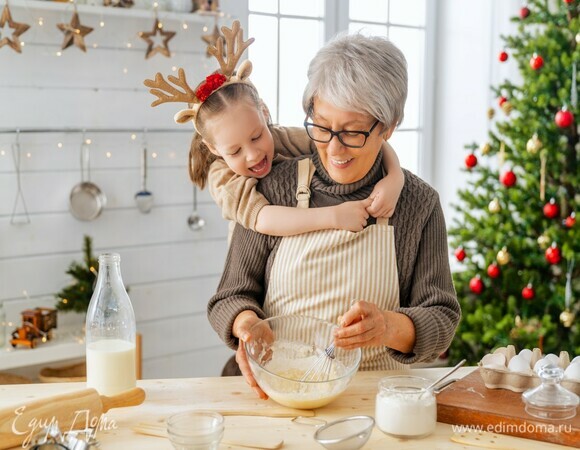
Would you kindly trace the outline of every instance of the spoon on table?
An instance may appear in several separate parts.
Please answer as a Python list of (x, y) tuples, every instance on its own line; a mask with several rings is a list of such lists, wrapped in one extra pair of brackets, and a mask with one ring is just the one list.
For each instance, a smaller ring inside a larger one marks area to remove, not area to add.
[(432, 391), (434, 387), (466, 363), (466, 358), (459, 362), (459, 363), (446, 373), (428, 386), (425, 390), (425, 392), (430, 391)]
[(198, 214), (197, 209), (197, 188), (194, 184), (193, 189), (193, 210), (189, 217), (188, 216), (187, 222), (188, 226), (194, 231), (198, 231), (203, 228), (205, 224), (205, 220)]

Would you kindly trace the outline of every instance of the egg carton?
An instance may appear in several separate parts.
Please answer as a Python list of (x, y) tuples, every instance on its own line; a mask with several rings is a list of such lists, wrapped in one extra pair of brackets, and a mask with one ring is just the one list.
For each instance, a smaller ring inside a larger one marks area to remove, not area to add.
[[(507, 389), (516, 392), (522, 392), (526, 390), (541, 385), (541, 380), (535, 372), (528, 374), (510, 371), (507, 366), (512, 358), (516, 355), (515, 348), (512, 344), (507, 347), (501, 347), (495, 350), (491, 355), (499, 353), (504, 354), (506, 361), (505, 367), (494, 367), (484, 366), (481, 360), (478, 364), (480, 373), (486, 387), (492, 389)], [(560, 385), (579, 396), (580, 394), (580, 382), (572, 379), (563, 379)], [(561, 351), (559, 357), (559, 366), (565, 370), (570, 364), (570, 359), (569, 354), (565, 351)], [(538, 360), (542, 359), (542, 354), (540, 348), (534, 348), (532, 352), (531, 363), (532, 368)]]

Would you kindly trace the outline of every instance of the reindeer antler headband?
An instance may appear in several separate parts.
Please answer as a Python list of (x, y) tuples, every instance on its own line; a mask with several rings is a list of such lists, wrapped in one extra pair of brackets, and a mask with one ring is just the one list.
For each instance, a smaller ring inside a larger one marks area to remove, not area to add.
[[(209, 96), (218, 90), (228, 85), (238, 83), (251, 84), (249, 77), (253, 67), (249, 60), (244, 61), (234, 76), (235, 68), (245, 49), (254, 42), (254, 37), (243, 42), (243, 31), (240, 26), (240, 22), (235, 20), (231, 29), (224, 26), (221, 29), (224, 37), (220, 37), (217, 41), (217, 46), (208, 46), (208, 52), (216, 58), (220, 65), (220, 69), (211, 74), (193, 90), (187, 83), (184, 70), (180, 67), (177, 78), (169, 74), (167, 82), (161, 73), (157, 73), (154, 80), (148, 79), (144, 81), (145, 86), (151, 88), (149, 92), (159, 98), (150, 105), (154, 107), (163, 103), (176, 102), (188, 103), (189, 109), (180, 110), (174, 118), (177, 123), (184, 123), (192, 120), (195, 124), (200, 107)], [(170, 83), (183, 89), (183, 92), (170, 84)], [(224, 44), (226, 49), (226, 53), (224, 56)]]

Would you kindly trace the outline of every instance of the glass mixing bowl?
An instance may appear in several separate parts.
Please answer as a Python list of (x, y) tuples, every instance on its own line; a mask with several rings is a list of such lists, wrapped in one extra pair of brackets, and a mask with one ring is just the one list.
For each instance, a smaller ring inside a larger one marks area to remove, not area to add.
[[(244, 345), (252, 372), (258, 384), (268, 396), (281, 405), (301, 409), (311, 409), (323, 406), (333, 401), (346, 389), (359, 367), (362, 354), (361, 349), (347, 350), (336, 348), (332, 353), (333, 359), (324, 352), (333, 342), (333, 331), (337, 326), (329, 322), (312, 317), (295, 315), (273, 317), (257, 323), (250, 330), (251, 339)], [(309, 368), (315, 369), (308, 373)]]

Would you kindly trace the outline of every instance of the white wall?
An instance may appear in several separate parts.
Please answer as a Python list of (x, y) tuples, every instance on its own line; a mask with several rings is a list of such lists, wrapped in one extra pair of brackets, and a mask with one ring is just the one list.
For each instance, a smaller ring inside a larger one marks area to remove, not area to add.
[[(81, 135), (69, 133), (22, 134), (22, 187), (32, 222), (28, 225), (10, 225), (10, 217), (16, 192), (16, 177), (10, 149), (14, 134), (0, 134), (0, 299), (8, 304), (9, 320), (19, 322), (18, 312), (26, 306), (44, 305), (52, 295), (71, 281), (65, 272), (71, 260), (80, 260), (83, 234), (94, 237), (95, 253), (113, 251), (120, 252), (122, 273), (136, 312), (138, 331), (143, 334), (144, 378), (155, 378), (218, 375), (231, 351), (227, 350), (210, 327), (206, 318), (206, 303), (216, 288), (225, 258), (227, 226), (206, 191), (200, 195), (200, 212), (207, 221), (202, 232), (193, 232), (185, 225), (192, 208), (192, 189), (186, 172), (190, 133), (149, 133), (149, 189), (155, 194), (155, 205), (149, 215), (138, 213), (133, 197), (140, 187), (140, 152), (143, 127), (180, 129), (173, 121), (173, 115), (182, 105), (172, 104), (151, 108), (152, 97), (142, 83), (145, 78), (152, 78), (157, 71), (170, 75), (173, 65), (184, 67), (192, 84), (211, 71), (200, 37), (204, 25), (213, 26), (213, 19), (203, 19), (183, 30), (179, 21), (165, 21), (166, 29), (178, 31), (169, 45), (174, 54), (171, 60), (160, 55), (145, 61), (146, 43), (136, 37), (138, 31), (151, 31), (154, 13), (148, 18), (102, 16), (106, 27), (99, 28), (100, 15), (80, 13), (81, 22), (96, 29), (85, 38), (89, 50), (85, 54), (75, 47), (65, 50), (60, 57), (54, 56), (62, 41), (62, 34), (56, 28), (56, 23), (70, 21), (71, 11), (46, 11), (11, 5), (14, 20), (31, 24), (31, 29), (21, 37), (26, 44), (21, 55), (4, 46), (0, 51), (0, 128), (128, 128), (137, 130), (137, 139), (132, 141), (129, 133), (90, 133), (92, 180), (107, 194), (108, 204), (101, 217), (91, 223), (74, 220), (68, 210), (68, 193), (80, 179), (79, 154)], [(40, 16), (45, 20), (42, 28), (36, 23)], [(30, 298), (24, 302), (24, 290)]]

